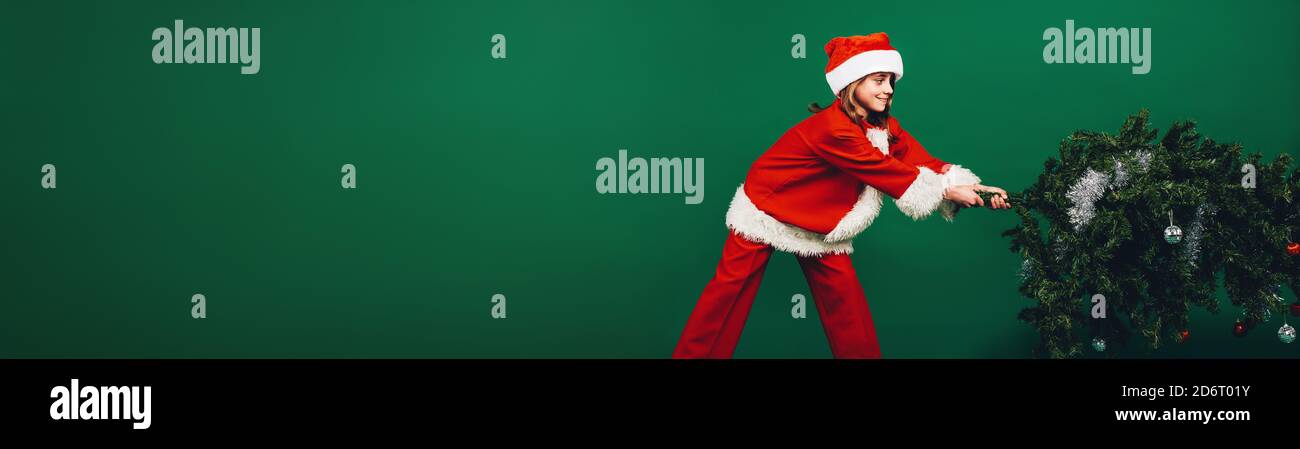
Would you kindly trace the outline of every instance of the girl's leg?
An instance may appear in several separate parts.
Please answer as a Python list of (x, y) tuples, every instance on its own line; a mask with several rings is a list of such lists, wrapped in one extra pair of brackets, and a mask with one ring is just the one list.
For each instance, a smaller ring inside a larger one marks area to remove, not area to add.
[(744, 325), (758, 290), (765, 268), (773, 249), (768, 245), (750, 241), (732, 232), (725, 243), (721, 260), (717, 267), (715, 275), (706, 287), (689, 319), (673, 354), (673, 358), (730, 358), (738, 342)]
[(874, 327), (863, 290), (848, 255), (838, 254), (811, 258), (802, 257), (798, 259), (809, 285), (834, 357), (839, 358), (881, 358), (881, 353)]

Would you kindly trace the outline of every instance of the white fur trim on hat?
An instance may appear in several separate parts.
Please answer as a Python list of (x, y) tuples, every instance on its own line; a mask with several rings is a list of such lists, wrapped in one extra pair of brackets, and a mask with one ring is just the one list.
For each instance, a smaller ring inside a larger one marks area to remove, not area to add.
[(903, 77), (903, 66), (900, 52), (893, 50), (873, 50), (857, 54), (849, 58), (830, 71), (826, 73), (826, 79), (834, 95), (838, 95), (843, 88), (854, 81), (875, 72), (891, 72), (895, 74), (895, 82)]

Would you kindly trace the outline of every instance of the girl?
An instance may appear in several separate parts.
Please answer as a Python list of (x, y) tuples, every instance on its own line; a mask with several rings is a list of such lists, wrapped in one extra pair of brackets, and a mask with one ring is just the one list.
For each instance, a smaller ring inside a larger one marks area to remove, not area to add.
[(902, 212), (918, 220), (937, 210), (950, 222), (960, 208), (986, 205), (977, 192), (994, 192), (990, 206), (996, 209), (1010, 208), (1004, 189), (980, 185), (980, 179), (969, 170), (934, 158), (889, 115), (895, 83), (904, 74), (901, 57), (883, 32), (865, 36), (835, 37), (825, 47), (829, 60), (825, 77), (837, 99), (826, 108), (810, 105), (813, 115), (793, 127), (753, 163), (744, 183), (737, 190), (726, 215), (729, 236), (714, 277), (705, 288), (674, 351), (673, 358), (731, 358), (773, 250), (795, 253), (807, 280), (835, 358), (879, 358), (881, 354), (864, 293), (850, 261), (851, 239), (871, 224), (880, 211), (882, 194), (891, 197)]

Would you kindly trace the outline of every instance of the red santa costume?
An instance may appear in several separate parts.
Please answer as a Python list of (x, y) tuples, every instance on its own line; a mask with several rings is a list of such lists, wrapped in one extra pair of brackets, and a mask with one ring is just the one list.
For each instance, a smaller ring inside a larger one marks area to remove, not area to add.
[[(835, 358), (879, 358), (881, 353), (863, 290), (848, 255), (853, 252), (851, 240), (869, 226), (881, 210), (884, 195), (889, 196), (903, 213), (918, 220), (937, 211), (951, 222), (959, 206), (943, 198), (945, 187), (980, 183), (980, 179), (969, 170), (933, 157), (891, 116), (882, 128), (853, 121), (836, 102), (792, 127), (753, 163), (743, 184), (737, 190), (725, 218), (730, 231), (716, 273), (703, 292), (674, 351), (673, 358), (731, 358), (773, 250), (795, 253), (807, 280)], [(829, 57), (826, 78), (834, 94), (856, 80), (875, 72), (892, 72), (896, 81), (904, 75), (901, 57), (882, 32), (867, 36), (835, 37), (825, 46)]]

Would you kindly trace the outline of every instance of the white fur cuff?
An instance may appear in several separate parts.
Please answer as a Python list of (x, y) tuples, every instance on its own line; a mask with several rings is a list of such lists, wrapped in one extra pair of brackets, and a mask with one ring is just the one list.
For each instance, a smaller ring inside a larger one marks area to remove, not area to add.
[[(967, 185), (978, 184), (982, 182), (980, 178), (969, 170), (958, 165), (951, 165), (943, 176), (945, 189), (949, 186)], [(941, 204), (939, 209), (940, 213), (948, 222), (952, 222), (960, 208), (956, 203), (945, 199)]]
[(937, 209), (942, 201), (945, 188), (945, 177), (936, 173), (928, 167), (918, 167), (920, 172), (908, 189), (895, 202), (896, 206), (904, 213), (915, 220), (919, 220), (926, 217)]

